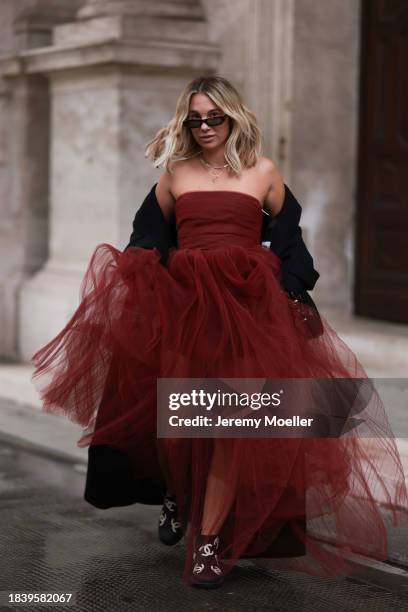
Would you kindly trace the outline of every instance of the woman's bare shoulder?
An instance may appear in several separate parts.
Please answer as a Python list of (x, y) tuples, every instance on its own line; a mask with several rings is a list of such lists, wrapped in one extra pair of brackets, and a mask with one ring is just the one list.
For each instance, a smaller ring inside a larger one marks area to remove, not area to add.
[(190, 160), (179, 160), (177, 161), (169, 162), (168, 166), (159, 177), (155, 190), (156, 198), (166, 220), (169, 220), (174, 213), (174, 207), (176, 199), (177, 185), (179, 184), (186, 172), (191, 166)]
[(169, 221), (174, 212), (174, 208), (175, 200), (172, 193), (172, 188), (173, 174), (169, 170), (165, 169), (159, 177), (156, 185), (155, 192), (156, 199), (159, 205), (166, 220)]
[(272, 158), (265, 156), (260, 156), (257, 161), (257, 165), (258, 171), (262, 174), (268, 174), (279, 171), (276, 163)]
[(259, 176), (265, 187), (265, 195), (263, 204), (264, 208), (273, 216), (276, 216), (280, 211), (283, 204), (285, 193), (283, 178), (279, 169), (275, 161), (268, 157), (264, 156), (259, 158), (257, 163)]

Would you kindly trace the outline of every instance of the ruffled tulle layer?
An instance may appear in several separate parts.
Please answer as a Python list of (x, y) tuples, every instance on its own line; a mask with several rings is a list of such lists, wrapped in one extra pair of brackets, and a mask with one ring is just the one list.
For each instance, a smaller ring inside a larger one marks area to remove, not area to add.
[(130, 247), (123, 253), (107, 243), (97, 246), (82, 282), (80, 305), (62, 331), (31, 358), (35, 366), (33, 378), (46, 410), (62, 413), (85, 428), (79, 446), (106, 444), (122, 450), (129, 458), (137, 478), (154, 480), (175, 493), (186, 538), (185, 582), (191, 573), (194, 537), (204, 528), (207, 533), (220, 533), (220, 556), (227, 572), (240, 557), (271, 557), (275, 567), (291, 568), (319, 575), (352, 572), (347, 553), (351, 550), (379, 559), (387, 559), (387, 525), (408, 519), (408, 501), (404, 475), (396, 446), (380, 397), (372, 388), (364, 407), (365, 426), (363, 438), (356, 427), (340, 438), (289, 439), (285, 438), (205, 438), (156, 439), (156, 378), (233, 377), (360, 379), (368, 380), (366, 372), (351, 351), (322, 316), (323, 334), (311, 339), (306, 332), (302, 315), (314, 313), (305, 306), (301, 315), (280, 285), (280, 261), (272, 252), (259, 245), (248, 248), (234, 246), (206, 249), (172, 249), (167, 267), (161, 266), (159, 251)]

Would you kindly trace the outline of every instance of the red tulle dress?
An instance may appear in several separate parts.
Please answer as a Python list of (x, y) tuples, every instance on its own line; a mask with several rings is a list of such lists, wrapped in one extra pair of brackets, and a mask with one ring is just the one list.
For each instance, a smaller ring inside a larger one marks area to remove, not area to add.
[[(159, 251), (130, 246), (123, 252), (106, 243), (96, 246), (82, 282), (80, 305), (62, 331), (31, 358), (35, 366), (33, 380), (48, 411), (61, 412), (85, 428), (78, 445), (107, 444), (125, 451), (138, 477), (164, 482), (163, 463), (159, 461), (156, 427), (156, 378), (291, 378), (368, 379), (357, 358), (321, 315), (324, 333), (312, 339), (302, 330), (302, 321), (281, 284), (280, 258), (260, 243), (263, 210), (256, 198), (238, 191), (188, 191), (175, 201), (178, 248), (171, 248), (166, 268), (161, 264)], [(219, 558), (227, 574), (239, 558), (266, 558), (270, 566), (321, 575), (345, 575), (354, 571), (349, 563), (350, 550), (382, 561), (387, 558), (387, 527), (408, 518), (408, 501), (404, 475), (398, 451), (380, 397), (374, 393), (365, 409), (364, 437), (356, 427), (348, 435), (335, 438), (197, 438), (161, 439), (160, 444), (185, 533), (186, 553), (183, 580), (189, 583), (194, 539), (205, 522), (206, 532), (220, 534)], [(206, 488), (211, 479), (211, 496)]]

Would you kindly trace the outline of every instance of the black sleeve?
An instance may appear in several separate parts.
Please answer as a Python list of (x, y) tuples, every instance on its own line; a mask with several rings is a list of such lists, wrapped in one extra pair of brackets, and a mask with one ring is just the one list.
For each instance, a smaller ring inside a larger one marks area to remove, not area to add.
[(263, 230), (263, 241), (269, 241), (271, 250), (281, 259), (282, 283), (286, 291), (298, 294), (313, 289), (320, 275), (315, 269), (313, 259), (303, 240), (301, 228), (299, 224), (302, 208), (288, 187), (285, 184), (285, 201), (280, 212), (273, 219), (265, 215)]
[(145, 198), (141, 206), (137, 211), (133, 220), (132, 231), (129, 241), (124, 250), (130, 247), (137, 247), (150, 249), (157, 248), (161, 254), (161, 263), (165, 266), (167, 262), (168, 252), (171, 247), (176, 246), (175, 225), (174, 219), (169, 223), (166, 221), (155, 197), (155, 184)]

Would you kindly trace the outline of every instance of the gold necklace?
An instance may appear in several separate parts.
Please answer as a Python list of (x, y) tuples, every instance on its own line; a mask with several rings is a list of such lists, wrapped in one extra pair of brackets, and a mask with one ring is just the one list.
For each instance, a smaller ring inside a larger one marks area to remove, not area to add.
[[(199, 158), (203, 165), (209, 169), (209, 171), (211, 178), (212, 182), (215, 183), (221, 175), (225, 168), (229, 166), (226, 164), (222, 166), (213, 166), (200, 157), (201, 158)], [(217, 170), (221, 171), (217, 173)]]

